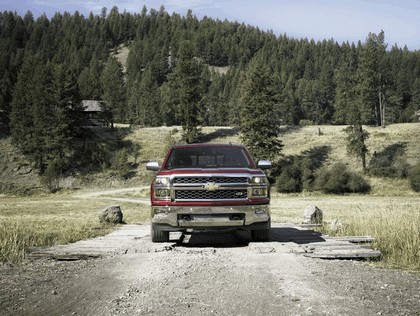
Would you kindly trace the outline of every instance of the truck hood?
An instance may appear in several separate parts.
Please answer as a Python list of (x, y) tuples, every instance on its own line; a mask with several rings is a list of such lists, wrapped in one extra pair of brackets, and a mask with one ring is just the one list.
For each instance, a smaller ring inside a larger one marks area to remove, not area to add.
[(177, 169), (170, 169), (172, 170), (161, 169), (156, 175), (163, 176), (168, 176), (181, 174), (184, 175), (223, 175), (244, 174), (261, 175), (265, 175), (263, 171), (259, 169), (241, 168), (181, 168)]

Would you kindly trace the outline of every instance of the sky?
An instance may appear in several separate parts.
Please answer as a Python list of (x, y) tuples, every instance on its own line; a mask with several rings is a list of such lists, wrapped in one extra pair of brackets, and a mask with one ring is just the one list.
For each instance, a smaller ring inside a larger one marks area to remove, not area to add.
[(106, 7), (110, 11), (112, 7), (117, 6), (120, 12), (126, 11), (135, 13), (139, 13), (144, 6), (158, 10), (162, 4), (169, 15), (174, 12), (183, 15), (190, 9), (197, 18), (201, 19), (205, 16), (217, 19), (241, 22), (257, 27), (263, 31), (272, 30), (275, 35), (285, 34), (295, 39), (305, 38), (317, 41), (333, 39), (340, 44), (347, 41), (356, 43), (360, 40), (363, 44), (369, 32), (378, 34), (382, 29), (385, 33), (385, 41), (390, 49), (394, 44), (403, 49), (405, 45), (411, 50), (420, 50), (420, 0), (156, 0), (107, 0), (103, 1), (93, 0), (0, 0), (0, 11), (14, 11), (23, 16), (29, 9), (36, 18), (44, 13), (49, 17), (53, 17), (54, 13), (67, 11), (73, 14), (76, 10), (87, 17), (89, 13), (100, 14), (102, 8)]

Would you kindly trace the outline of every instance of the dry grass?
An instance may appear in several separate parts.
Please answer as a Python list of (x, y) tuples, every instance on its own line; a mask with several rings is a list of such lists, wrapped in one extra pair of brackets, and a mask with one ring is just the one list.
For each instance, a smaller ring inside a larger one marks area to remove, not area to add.
[[(100, 225), (98, 217), (99, 212), (106, 207), (115, 203), (105, 198), (83, 199), (75, 198), (67, 193), (38, 197), (12, 197), (0, 196), (0, 262), (19, 262), (24, 258), (26, 249), (30, 247), (42, 247), (68, 243), (105, 234), (113, 230), (114, 226)], [(149, 208), (144, 205), (125, 202), (118, 202), (122, 209), (125, 221), (131, 223), (146, 223), (149, 215)]]
[[(349, 157), (346, 151), (346, 135), (343, 130), (345, 126), (323, 126), (308, 126), (300, 128), (291, 128), (293, 129), (284, 128), (283, 132), (280, 136), (284, 144), (283, 154), (288, 155), (297, 155), (312, 148), (322, 146), (329, 146), (331, 151), (328, 162), (331, 164), (339, 162), (347, 164), (354, 170), (361, 171), (361, 162), (357, 159), (353, 157)], [(398, 143), (407, 143), (405, 155), (404, 155), (408, 162), (412, 165), (419, 161), (420, 153), (420, 123), (412, 123), (410, 124), (396, 124), (390, 125), (385, 128), (364, 126), (364, 127), (370, 135), (366, 143), (369, 150), (368, 157), (368, 162), (375, 151), (380, 152), (390, 145)]]
[[(382, 263), (388, 266), (419, 270), (420, 228), (420, 196), (412, 191), (406, 179), (388, 179), (371, 177), (372, 194), (368, 195), (327, 196), (318, 193), (290, 195), (273, 193), (272, 206), (274, 222), (288, 222), (301, 223), (306, 205), (317, 205), (324, 213), (324, 218), (327, 223), (335, 219), (345, 222), (344, 229), (334, 233), (350, 235), (370, 235), (376, 238), (375, 246), (384, 254)], [(0, 261), (19, 262), (23, 257), (25, 248), (33, 246), (46, 246), (73, 241), (106, 233), (110, 228), (100, 226), (97, 216), (101, 209), (115, 203), (103, 196), (92, 199), (82, 199), (73, 197), (74, 192), (62, 192), (57, 194), (33, 197), (22, 197), (0, 196)], [(346, 155), (344, 126), (309, 126), (295, 129), (284, 128), (280, 137), (284, 144), (283, 155), (295, 155), (318, 146), (331, 146), (331, 151), (327, 164), (341, 162), (356, 170), (360, 170), (360, 163), (354, 158)], [(140, 145), (140, 152), (136, 174), (126, 186), (148, 185), (154, 174), (145, 170), (145, 163), (151, 160), (162, 162), (167, 148), (171, 141), (180, 142), (181, 127), (160, 127), (156, 128), (132, 128), (125, 139)], [(367, 127), (371, 135), (367, 144), (371, 153), (382, 150), (389, 145), (402, 142), (407, 143), (405, 157), (410, 164), (417, 162), (420, 156), (420, 123), (391, 125), (384, 129)], [(208, 136), (207, 141), (219, 143), (240, 143), (238, 131), (228, 127), (203, 127), (203, 133)], [(149, 209), (147, 205), (120, 201), (126, 223), (146, 223), (149, 219)], [(147, 189), (129, 195), (147, 197)], [(14, 172), (8, 167), (9, 176)], [(325, 232), (333, 233), (325, 226)], [(5, 139), (0, 139), (3, 144), (7, 144)], [(318, 127), (322, 134), (318, 136)], [(115, 186), (121, 185), (116, 182)]]
[[(274, 194), (271, 205), (273, 222), (285, 222), (302, 223), (304, 210), (309, 205), (316, 205), (323, 211), (324, 219), (324, 225), (322, 232), (333, 235), (362, 236), (370, 235), (376, 239), (373, 246), (381, 251), (383, 255), (380, 264), (390, 267), (396, 267), (420, 271), (420, 195), (406, 196), (380, 196), (358, 195), (337, 196), (317, 195), (296, 195)], [(330, 223), (337, 220), (343, 224), (342, 228), (338, 230), (331, 228)]]

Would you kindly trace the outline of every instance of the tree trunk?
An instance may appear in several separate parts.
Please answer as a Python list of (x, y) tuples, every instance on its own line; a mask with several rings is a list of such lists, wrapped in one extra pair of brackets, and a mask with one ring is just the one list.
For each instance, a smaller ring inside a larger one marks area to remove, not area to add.
[(379, 101), (379, 105), (380, 125), (383, 128), (385, 128), (385, 98), (384, 94), (380, 91), (378, 94)]
[(366, 174), (366, 154), (363, 154), (361, 158), (362, 158), (362, 165), (363, 173)]

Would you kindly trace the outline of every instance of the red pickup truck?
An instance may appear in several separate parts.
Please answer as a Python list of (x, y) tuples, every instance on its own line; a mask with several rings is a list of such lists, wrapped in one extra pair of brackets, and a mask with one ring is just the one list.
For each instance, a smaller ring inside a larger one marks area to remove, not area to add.
[(156, 162), (147, 163), (147, 170), (158, 171), (151, 185), (151, 234), (153, 242), (169, 242), (169, 232), (173, 231), (202, 230), (212, 230), (232, 228), (250, 231), (254, 241), (268, 241), (270, 233), (270, 187), (263, 169), (271, 168), (271, 161), (261, 160), (256, 164), (245, 147), (240, 145), (222, 144), (204, 144), (177, 145), (170, 148), (161, 166)]

